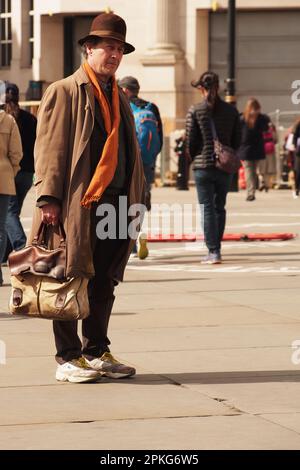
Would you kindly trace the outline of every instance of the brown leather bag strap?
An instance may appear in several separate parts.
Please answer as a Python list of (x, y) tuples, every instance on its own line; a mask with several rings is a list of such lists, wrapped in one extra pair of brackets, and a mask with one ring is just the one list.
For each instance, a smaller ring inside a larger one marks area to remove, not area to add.
[(65, 247), (66, 241), (66, 235), (63, 225), (61, 221), (59, 221), (59, 226), (61, 237), (60, 241), (60, 245), (64, 245)]
[[(46, 244), (46, 233), (48, 225), (43, 222), (41, 222), (36, 236), (33, 238), (32, 243), (34, 245), (40, 245), (45, 246)], [(65, 246), (66, 239), (66, 235), (62, 222), (60, 221), (58, 225), (61, 238), (60, 239), (60, 246)]]

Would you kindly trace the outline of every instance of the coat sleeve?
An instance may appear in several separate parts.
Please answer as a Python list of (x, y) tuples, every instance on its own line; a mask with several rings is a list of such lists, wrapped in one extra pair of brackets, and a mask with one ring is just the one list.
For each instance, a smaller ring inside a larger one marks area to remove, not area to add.
[(8, 157), (11, 163), (13, 169), (14, 175), (15, 177), (16, 175), (20, 169), (19, 163), (22, 158), (23, 153), (22, 152), (22, 145), (20, 133), (17, 125), (15, 121), (13, 119), (12, 122), (12, 126), (9, 140), (8, 151)]
[(37, 190), (37, 198), (38, 200), (46, 196), (55, 197), (58, 201), (62, 201), (64, 197), (64, 185), (68, 158), (69, 128), (70, 124), (71, 102), (71, 98), (70, 91), (65, 89), (60, 82), (52, 84), (46, 91), (44, 95), (39, 109), (38, 116), (37, 133), (34, 152), (35, 164), (35, 183)]
[(202, 145), (202, 139), (201, 132), (199, 132), (199, 126), (195, 116), (195, 110), (193, 105), (189, 110), (186, 117), (186, 152), (188, 157), (193, 161), (198, 152), (197, 151), (200, 145)]

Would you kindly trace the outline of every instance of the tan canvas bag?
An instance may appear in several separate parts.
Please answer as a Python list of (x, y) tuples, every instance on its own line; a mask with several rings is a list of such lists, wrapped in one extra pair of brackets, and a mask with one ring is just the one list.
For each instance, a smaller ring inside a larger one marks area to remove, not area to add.
[(89, 315), (89, 305), (87, 289), (88, 279), (79, 277), (66, 279), (65, 274), (65, 243), (66, 237), (62, 224), (60, 224), (61, 242), (59, 248), (52, 250), (48, 249), (45, 242), (47, 227), (42, 223), (40, 228), (31, 245), (9, 255), (9, 264), (11, 276), (12, 291), (9, 306), (11, 314), (65, 321), (83, 319)]

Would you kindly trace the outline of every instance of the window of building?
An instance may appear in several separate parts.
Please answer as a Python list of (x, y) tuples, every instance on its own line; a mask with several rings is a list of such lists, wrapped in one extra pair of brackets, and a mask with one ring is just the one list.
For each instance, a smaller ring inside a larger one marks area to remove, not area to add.
[(0, 43), (0, 61), (1, 67), (9, 67), (11, 62), (12, 54), (12, 42), (11, 13), (11, 0), (1, 0), (0, 19), (0, 28), (1, 32)]

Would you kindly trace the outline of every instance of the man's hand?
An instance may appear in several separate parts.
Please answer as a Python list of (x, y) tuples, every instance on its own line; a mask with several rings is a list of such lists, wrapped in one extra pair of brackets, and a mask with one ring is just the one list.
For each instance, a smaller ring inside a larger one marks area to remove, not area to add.
[(59, 221), (59, 218), (61, 210), (60, 205), (53, 203), (50, 204), (45, 204), (45, 205), (41, 207), (42, 213), (42, 222), (43, 222), (48, 225), (54, 225), (52, 226), (58, 225)]

